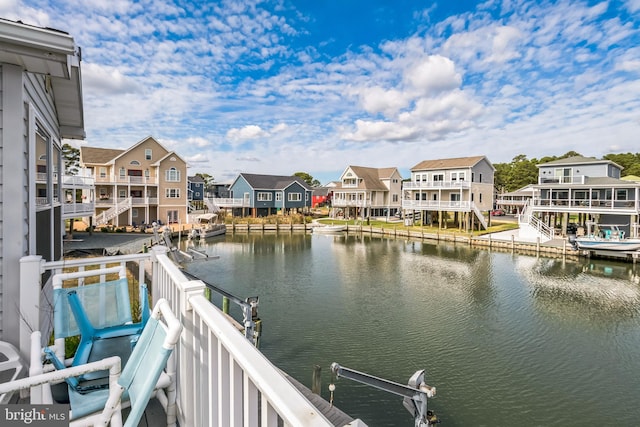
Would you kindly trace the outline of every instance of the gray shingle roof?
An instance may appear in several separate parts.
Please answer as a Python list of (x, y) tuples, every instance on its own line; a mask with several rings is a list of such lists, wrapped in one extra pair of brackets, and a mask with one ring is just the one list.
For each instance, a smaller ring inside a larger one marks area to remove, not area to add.
[(313, 190), (306, 182), (299, 177), (295, 176), (287, 176), (267, 175), (253, 174), (241, 173), (241, 175), (253, 189), (283, 189), (296, 182), (303, 186), (307, 190)]

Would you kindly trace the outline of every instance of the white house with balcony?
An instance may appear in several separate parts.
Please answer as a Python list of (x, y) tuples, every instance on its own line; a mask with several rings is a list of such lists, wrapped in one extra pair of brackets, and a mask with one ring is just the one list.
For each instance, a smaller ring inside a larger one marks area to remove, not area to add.
[(461, 229), (465, 230), (487, 228), (487, 223), (483, 213), (493, 208), (494, 198), (494, 175), (495, 169), (489, 160), (484, 156), (467, 157), (429, 160), (424, 160), (411, 168), (411, 179), (403, 183), (403, 191), (402, 206), (405, 216), (414, 219), (420, 218), (423, 224), (432, 224), (437, 223), (441, 228), (445, 228), (448, 221), (452, 221)]
[(588, 221), (596, 223), (617, 225), (628, 236), (638, 236), (638, 219), (640, 215), (640, 182), (620, 179), (623, 167), (609, 160), (589, 157), (577, 156), (538, 164), (539, 171), (538, 183), (534, 186), (537, 191), (524, 217), (537, 217), (551, 229), (565, 235), (568, 222), (575, 222), (584, 227)]
[(401, 187), (403, 178), (396, 167), (376, 168), (357, 166), (348, 166), (342, 174), (340, 180), (332, 190), (333, 194), (331, 201), (332, 215), (342, 215), (346, 218), (351, 217), (357, 218), (390, 217), (401, 209)]

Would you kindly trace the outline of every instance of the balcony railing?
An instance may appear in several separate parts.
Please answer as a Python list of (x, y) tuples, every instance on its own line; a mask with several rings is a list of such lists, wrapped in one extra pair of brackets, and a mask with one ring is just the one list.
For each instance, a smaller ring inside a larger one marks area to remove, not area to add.
[(88, 177), (71, 175), (64, 175), (62, 178), (62, 184), (63, 188), (80, 188), (85, 187), (90, 188), (94, 186), (94, 180), (92, 177)]
[(532, 201), (531, 206), (535, 208), (539, 208), (564, 209), (580, 211), (589, 210), (594, 210), (601, 211), (605, 210), (625, 212), (630, 211), (640, 211), (640, 202), (632, 200), (607, 200), (585, 199), (536, 199)]
[(73, 202), (63, 203), (63, 215), (68, 218), (68, 217), (85, 216), (92, 216), (95, 210), (95, 206), (93, 202), (87, 202), (81, 203)]
[(471, 184), (469, 181), (461, 181), (413, 181), (403, 182), (403, 189), (409, 189), (407, 190), (416, 189), (466, 189), (470, 188)]
[(246, 207), (250, 206), (250, 201), (246, 201), (242, 198), (205, 198), (204, 201), (212, 204), (212, 206), (225, 207)]
[(538, 184), (585, 184), (585, 176), (568, 177), (551, 177), (539, 176), (538, 180)]
[[(219, 309), (209, 302), (205, 296), (205, 285), (200, 281), (192, 281), (186, 278), (181, 271), (167, 256), (165, 247), (157, 245), (151, 253), (131, 255), (70, 260), (55, 262), (45, 262), (38, 256), (28, 256), (21, 260), (21, 284), (20, 311), (25, 321), (21, 322), (21, 353), (30, 355), (30, 322), (32, 326), (41, 325), (42, 337), (48, 337), (50, 332), (42, 329), (42, 325), (52, 325), (52, 310), (44, 301), (51, 301), (51, 279), (46, 283), (41, 294), (41, 274), (48, 272), (61, 272), (64, 267), (86, 270), (117, 264), (126, 265), (132, 262), (138, 272), (138, 280), (143, 281), (146, 269), (152, 272), (151, 285), (153, 299), (166, 298), (183, 325), (183, 332), (174, 352), (177, 363), (176, 375), (178, 424), (184, 426), (268, 425), (303, 426), (333, 426), (285, 377), (282, 373), (233, 326)], [(33, 302), (32, 295), (42, 294), (41, 312)], [(42, 394), (33, 393), (31, 403), (41, 403), (33, 400), (42, 399)], [(353, 425), (365, 426), (359, 419)]]
[(470, 211), (471, 207), (471, 202), (465, 201), (444, 201), (422, 200), (402, 200), (402, 209), (409, 209), (435, 210), (464, 211)]
[(148, 177), (140, 176), (119, 176), (111, 175), (101, 176), (99, 175), (95, 177), (95, 183), (125, 184), (141, 185), (144, 184), (156, 184), (157, 182), (156, 178), (152, 176)]

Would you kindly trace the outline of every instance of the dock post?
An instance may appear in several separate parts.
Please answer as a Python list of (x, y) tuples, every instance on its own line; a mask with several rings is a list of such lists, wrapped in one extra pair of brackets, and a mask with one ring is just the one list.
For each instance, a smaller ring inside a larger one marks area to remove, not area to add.
[(540, 239), (539, 235), (536, 239), (536, 254), (539, 255), (540, 253)]
[(321, 374), (322, 368), (318, 365), (314, 365), (313, 369), (312, 382), (312, 393), (319, 395), (321, 395)]
[(227, 297), (223, 297), (222, 304), (222, 310), (225, 314), (229, 314), (229, 300)]
[(515, 237), (512, 233), (511, 238), (511, 250), (514, 251), (515, 245)]

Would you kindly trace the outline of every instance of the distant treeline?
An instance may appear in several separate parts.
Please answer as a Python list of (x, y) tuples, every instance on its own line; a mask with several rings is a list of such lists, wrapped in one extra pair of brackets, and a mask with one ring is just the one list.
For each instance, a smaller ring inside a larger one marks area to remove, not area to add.
[[(574, 151), (571, 151), (561, 156), (549, 156), (538, 159), (527, 159), (527, 156), (523, 154), (517, 156), (509, 163), (498, 163), (493, 165), (496, 169), (495, 176), (495, 185), (498, 193), (514, 191), (529, 184), (534, 184), (538, 182), (538, 169), (536, 165), (556, 160), (582, 155)], [(633, 175), (640, 176), (640, 153), (624, 153), (620, 154), (606, 154), (603, 159), (610, 160), (623, 167), (622, 176)]]

